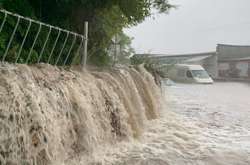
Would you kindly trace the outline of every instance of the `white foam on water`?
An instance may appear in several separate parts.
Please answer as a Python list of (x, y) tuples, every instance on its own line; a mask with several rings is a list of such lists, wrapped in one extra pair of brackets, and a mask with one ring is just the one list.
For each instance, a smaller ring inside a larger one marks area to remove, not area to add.
[[(250, 87), (243, 84), (217, 83), (213, 86), (188, 85), (180, 84), (166, 88), (166, 102), (167, 106), (161, 118), (148, 122), (147, 131), (143, 134), (143, 138), (139, 141), (132, 143), (127, 143), (110, 152), (109, 156), (104, 164), (139, 165), (149, 164), (156, 165), (183, 165), (187, 164), (194, 165), (246, 165), (250, 164), (250, 131), (249, 126), (250, 118), (249, 103), (247, 98), (250, 98)], [(242, 108), (235, 112), (235, 107)], [(234, 99), (236, 93), (239, 98)], [(234, 95), (230, 94), (233, 91)]]

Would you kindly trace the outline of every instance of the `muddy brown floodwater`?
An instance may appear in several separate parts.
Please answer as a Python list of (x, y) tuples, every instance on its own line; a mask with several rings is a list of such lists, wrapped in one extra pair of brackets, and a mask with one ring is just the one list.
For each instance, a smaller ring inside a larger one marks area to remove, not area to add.
[(128, 165), (218, 165), (250, 165), (250, 84), (238, 83), (221, 82), (210, 85), (198, 85), (176, 84), (172, 86), (165, 86), (162, 92), (166, 94), (166, 108), (163, 110), (161, 118), (149, 122), (147, 129), (141, 139), (132, 143), (128, 142), (121, 143), (118, 147), (110, 149), (104, 157), (102, 163), (103, 164)]

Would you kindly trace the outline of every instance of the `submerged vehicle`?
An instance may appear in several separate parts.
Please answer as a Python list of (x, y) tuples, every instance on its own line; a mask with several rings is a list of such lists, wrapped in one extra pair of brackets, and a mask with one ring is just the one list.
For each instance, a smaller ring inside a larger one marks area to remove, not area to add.
[(178, 82), (191, 83), (212, 84), (213, 82), (213, 80), (206, 71), (201, 65), (194, 65), (180, 64), (176, 64), (170, 69), (168, 74), (169, 78), (173, 80), (174, 81)]

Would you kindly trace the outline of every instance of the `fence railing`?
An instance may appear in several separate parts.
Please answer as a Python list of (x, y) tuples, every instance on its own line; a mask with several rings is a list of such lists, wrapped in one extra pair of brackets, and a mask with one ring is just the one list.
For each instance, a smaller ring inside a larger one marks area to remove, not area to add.
[(85, 22), (84, 31), (84, 35), (83, 35), (70, 31), (57, 27), (16, 14), (5, 10), (0, 8), (0, 20), (2, 21), (0, 25), (0, 57), (2, 62), (19, 63), (31, 64), (38, 63), (48, 63), (54, 65), (62, 65), (80, 64), (84, 67), (86, 65), (87, 57), (88, 26), (88, 22)]

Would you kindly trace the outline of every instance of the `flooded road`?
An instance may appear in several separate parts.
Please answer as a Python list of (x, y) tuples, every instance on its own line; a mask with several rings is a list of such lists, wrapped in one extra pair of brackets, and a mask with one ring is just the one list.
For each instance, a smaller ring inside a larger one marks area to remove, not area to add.
[(178, 84), (175, 86), (169, 87), (168, 86), (166, 90), (168, 99), (167, 100), (167, 105), (171, 107), (171, 111), (173, 111), (184, 116), (185, 117), (194, 120), (199, 121), (205, 124), (206, 123), (208, 127), (217, 128), (224, 127), (222, 128), (228, 127), (237, 129), (238, 127), (245, 128), (249, 130), (250, 124), (250, 84), (238, 83), (216, 83), (212, 85), (192, 85)]
[(197, 165), (250, 165), (250, 85), (241, 83), (216, 83), (212, 85), (197, 85), (177, 84), (173, 86), (168, 86), (163, 90), (166, 94), (166, 107), (162, 113), (162, 118), (149, 122), (147, 129), (142, 139), (133, 143), (122, 143), (115, 149), (110, 151), (103, 163), (108, 164), (133, 165)]
[(250, 85), (242, 83), (216, 83), (212, 85), (192, 85), (178, 84), (175, 86), (167, 87), (166, 91), (168, 97), (167, 104), (171, 111), (175, 112), (186, 119), (188, 124), (190, 122), (195, 123), (196, 129), (200, 131), (201, 146), (204, 147), (207, 159), (202, 160), (206, 164), (249, 164), (250, 156)]

